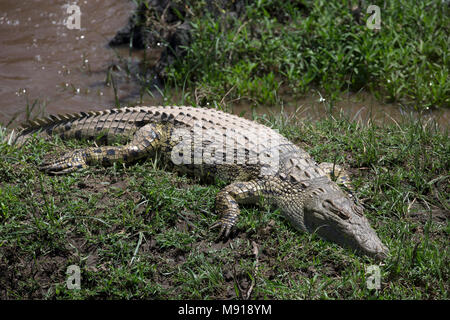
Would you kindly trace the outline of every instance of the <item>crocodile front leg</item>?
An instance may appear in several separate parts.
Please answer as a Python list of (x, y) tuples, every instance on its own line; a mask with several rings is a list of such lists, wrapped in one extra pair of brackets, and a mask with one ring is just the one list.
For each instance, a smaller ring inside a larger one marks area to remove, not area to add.
[(221, 216), (220, 220), (215, 223), (211, 226), (211, 229), (220, 228), (219, 237), (227, 238), (229, 235), (232, 228), (236, 223), (240, 213), (239, 204), (258, 203), (262, 194), (264, 185), (258, 179), (245, 182), (236, 182), (227, 186), (218, 193), (216, 197), (216, 210)]
[(120, 161), (127, 163), (153, 154), (160, 144), (160, 140), (163, 133), (163, 127), (153, 124), (148, 124), (137, 131), (130, 142), (123, 146), (110, 146), (92, 147), (75, 150), (67, 153), (55, 161), (46, 162), (41, 165), (40, 170), (53, 174), (63, 174), (71, 172), (97, 164), (101, 164), (105, 166), (110, 165), (115, 162)]

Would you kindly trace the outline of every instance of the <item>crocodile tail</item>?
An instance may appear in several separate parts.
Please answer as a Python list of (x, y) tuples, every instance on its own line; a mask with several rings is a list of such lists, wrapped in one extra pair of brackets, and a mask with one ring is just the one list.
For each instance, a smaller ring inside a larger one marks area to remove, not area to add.
[[(24, 144), (31, 137), (36, 134), (42, 137), (46, 138), (52, 135), (58, 135), (64, 138), (97, 138), (98, 135), (106, 135), (107, 140), (112, 140), (121, 133), (126, 134), (132, 132), (136, 125), (144, 120), (147, 116), (146, 107), (127, 107), (119, 109), (117, 108), (103, 110), (60, 115), (51, 115), (44, 118), (40, 118), (29, 121), (22, 125), (14, 140), (13, 144), (20, 146)], [(94, 132), (94, 128), (100, 130)]]
[(18, 129), (17, 133), (10, 137), (9, 144), (13, 144), (20, 147), (24, 144), (35, 134), (42, 136), (47, 136), (52, 134), (55, 128), (81, 118), (93, 116), (100, 115), (104, 113), (104, 111), (92, 111), (90, 112), (84, 112), (68, 114), (54, 115), (50, 115), (46, 117), (30, 120), (22, 124)]

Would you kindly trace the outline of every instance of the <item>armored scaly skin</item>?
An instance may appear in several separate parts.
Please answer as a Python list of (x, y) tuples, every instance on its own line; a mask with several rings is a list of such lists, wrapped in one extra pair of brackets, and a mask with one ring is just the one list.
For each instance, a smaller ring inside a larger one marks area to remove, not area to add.
[(154, 156), (157, 152), (162, 156), (162, 160), (174, 168), (206, 179), (217, 178), (230, 183), (216, 195), (216, 208), (222, 218), (211, 227), (220, 228), (220, 235), (228, 236), (240, 213), (239, 204), (256, 203), (263, 197), (279, 207), (288, 220), (301, 232), (315, 232), (320, 236), (361, 253), (379, 259), (385, 258), (389, 250), (380, 240), (363, 214), (363, 209), (329, 177), (330, 164), (319, 165), (303, 150), (272, 129), (258, 123), (213, 109), (196, 108), (184, 106), (158, 107), (134, 107), (60, 116), (54, 116), (29, 122), (16, 137), (16, 144), (21, 145), (33, 134), (37, 132), (43, 136), (59, 135), (63, 138), (81, 138), (103, 140), (110, 144), (114, 141), (123, 141), (123, 146), (106, 146), (85, 148), (72, 151), (53, 161), (42, 165), (41, 169), (52, 174), (68, 173), (95, 164), (109, 165), (115, 161), (130, 162), (141, 158)]

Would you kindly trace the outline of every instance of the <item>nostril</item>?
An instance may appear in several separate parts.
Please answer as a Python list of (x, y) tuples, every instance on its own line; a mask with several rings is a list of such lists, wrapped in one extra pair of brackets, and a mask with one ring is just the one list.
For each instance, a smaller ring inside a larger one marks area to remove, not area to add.
[(383, 260), (387, 258), (388, 256), (388, 251), (386, 250), (381, 250), (383, 251), (378, 251), (375, 258), (378, 260)]

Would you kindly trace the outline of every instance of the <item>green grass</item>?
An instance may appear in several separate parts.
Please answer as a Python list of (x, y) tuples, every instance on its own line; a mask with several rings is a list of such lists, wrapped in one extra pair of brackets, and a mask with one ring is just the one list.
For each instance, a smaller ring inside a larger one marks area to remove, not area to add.
[[(448, 133), (437, 130), (433, 126), (407, 120), (400, 125), (361, 126), (344, 118), (330, 118), (315, 122), (294, 123), (281, 117), (273, 118), (265, 117), (258, 120), (276, 128), (293, 141), (306, 149), (319, 161), (337, 161), (351, 170), (356, 194), (366, 206), (366, 214), (382, 240), (389, 246), (392, 256), (381, 265), (382, 290), (369, 290), (366, 286), (365, 268), (375, 262), (315, 237), (295, 231), (277, 210), (265, 207), (244, 207), (234, 237), (225, 243), (215, 241), (216, 233), (207, 229), (217, 218), (214, 212), (214, 198), (220, 185), (201, 185), (195, 180), (165, 171), (163, 166), (150, 160), (127, 167), (95, 168), (65, 176), (47, 176), (35, 169), (47, 153), (54, 154), (81, 144), (73, 141), (64, 143), (59, 140), (47, 142), (36, 139), (22, 149), (16, 149), (4, 143), (0, 144), (0, 297), (10, 299), (26, 298), (67, 299), (105, 298), (189, 299), (242, 298), (254, 280), (252, 299), (448, 299), (449, 281), (449, 266), (448, 237), (450, 145)], [(81, 290), (68, 290), (66, 284), (68, 265), (78, 265), (81, 270)], [(258, 259), (253, 254), (253, 242), (259, 247)]]
[[(47, 176), (36, 169), (45, 157), (89, 144), (85, 142), (35, 139), (20, 150), (0, 142), (0, 299), (94, 299), (113, 298), (138, 299), (243, 299), (253, 284), (251, 299), (448, 299), (449, 282), (450, 142), (447, 128), (438, 128), (431, 122), (406, 118), (390, 124), (378, 125), (371, 121), (363, 126), (342, 116), (328, 117), (315, 122), (299, 122), (280, 116), (260, 116), (257, 120), (275, 129), (306, 150), (318, 161), (335, 161), (350, 170), (355, 194), (365, 206), (366, 214), (382, 240), (390, 249), (391, 255), (381, 266), (381, 290), (367, 289), (365, 269), (376, 262), (312, 235), (301, 234), (292, 228), (279, 211), (266, 207), (244, 207), (233, 238), (226, 242), (216, 241), (217, 233), (208, 229), (215, 220), (214, 199), (222, 185), (203, 185), (194, 179), (167, 172), (159, 161), (148, 160), (125, 167), (118, 165), (108, 168), (95, 167), (65, 176)], [(283, 104), (285, 99), (303, 95), (313, 88), (320, 91), (330, 105), (345, 91), (369, 90), (381, 100), (397, 101), (419, 109), (449, 107), (448, 56), (449, 15), (447, 6), (438, 1), (388, 1), (371, 1), (381, 7), (381, 30), (376, 32), (356, 23), (349, 12), (346, 1), (297, 1), (261, 0), (252, 2), (241, 17), (204, 15), (205, 1), (192, 2), (190, 8), (193, 41), (186, 54), (167, 69), (167, 87), (161, 91), (175, 93), (182, 103), (215, 106), (226, 109), (238, 100), (250, 101), (251, 105)], [(75, 264), (81, 269), (81, 290), (68, 290), (66, 269)], [(27, 105), (27, 119), (39, 111), (40, 102)], [(5, 141), (7, 132), (0, 128), (0, 141)], [(166, 96), (164, 102), (169, 103), (176, 99)], [(253, 252), (255, 244), (260, 250), (256, 257)]]
[(370, 16), (363, 7), (362, 25), (356, 22), (348, 7), (348, 1), (300, 1), (262, 0), (248, 3), (244, 14), (238, 17), (224, 13), (218, 16), (205, 12), (205, 1), (188, 2), (193, 14), (186, 16), (191, 21), (193, 42), (186, 50), (186, 54), (167, 69), (167, 84), (182, 91), (187, 102), (202, 105), (243, 100), (256, 104), (279, 104), (288, 97), (304, 95), (311, 88), (318, 88), (328, 100), (336, 101), (342, 92), (366, 90), (376, 95), (380, 101), (401, 102), (419, 110), (450, 107), (449, 52), (450, 17), (447, 4), (440, 1), (373, 1), (369, 3), (381, 7), (381, 31), (371, 30), (364, 24)]

